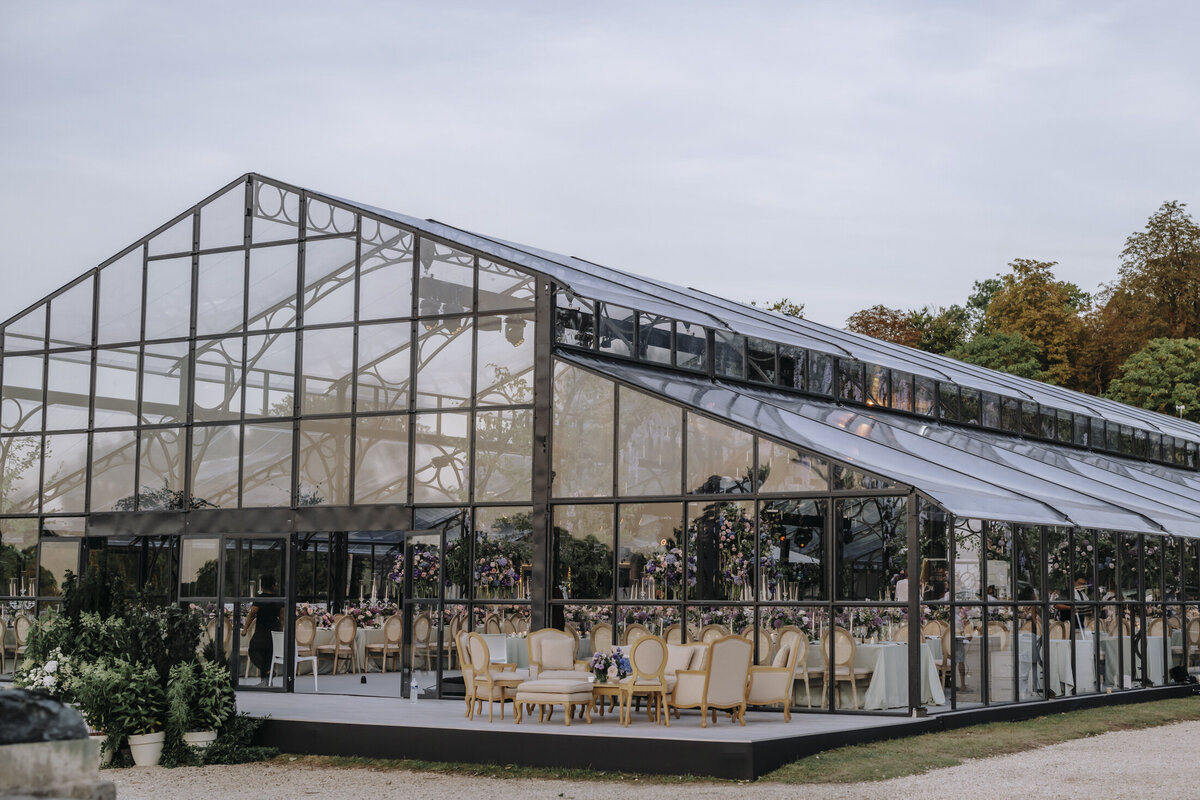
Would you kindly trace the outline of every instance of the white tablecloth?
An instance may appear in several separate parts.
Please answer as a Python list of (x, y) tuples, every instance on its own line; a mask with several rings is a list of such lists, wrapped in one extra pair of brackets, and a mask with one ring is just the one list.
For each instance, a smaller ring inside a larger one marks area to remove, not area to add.
[[(1104, 677), (1106, 685), (1113, 686), (1124, 676), (1126, 688), (1131, 685), (1134, 675), (1132, 653), (1134, 644), (1131, 636), (1117, 637), (1101, 634), (1100, 644), (1104, 658)], [(1146, 676), (1153, 684), (1162, 685), (1165, 681), (1165, 675), (1163, 655), (1163, 636), (1146, 636)], [(1120, 641), (1122, 663), (1118, 669), (1118, 637)]]
[[(376, 628), (366, 629), (360, 628), (356, 631), (355, 640), (353, 645), (357, 666), (361, 669), (366, 662), (366, 644), (380, 644), (386, 641), (386, 636), (382, 628)], [(330, 629), (317, 629), (314, 641), (314, 647), (322, 645), (329, 645), (334, 643), (334, 631)], [(322, 675), (332, 672), (333, 666), (333, 655), (324, 653), (319, 660)], [(380, 659), (375, 656), (367, 670), (371, 672), (380, 672)], [(344, 673), (347, 669), (344, 660), (339, 666), (339, 674)], [(301, 664), (297, 669), (307, 673), (309, 667), (305, 664)]]
[[(864, 690), (863, 681), (859, 681), (860, 708), (876, 710), (908, 707), (908, 666), (907, 643), (857, 644), (853, 663), (856, 667), (873, 669)], [(921, 648), (921, 700), (923, 704), (941, 705), (945, 704), (945, 696), (934, 660), (934, 653), (928, 645)], [(807, 663), (810, 671), (810, 680), (814, 677), (819, 680), (825, 657), (816, 641), (810, 647)], [(840, 682), (839, 690), (843, 707), (852, 708), (852, 694), (849, 682)], [(940, 658), (940, 639), (937, 651)]]
[[(1048, 675), (1049, 686), (1056, 696), (1063, 696), (1070, 693), (1071, 688), (1076, 688), (1080, 692), (1095, 692), (1095, 670), (1093, 650), (1093, 641), (1089, 639), (1050, 639), (1050, 661)], [(1074, 673), (1072, 673), (1071, 653), (1073, 642), (1075, 657)]]

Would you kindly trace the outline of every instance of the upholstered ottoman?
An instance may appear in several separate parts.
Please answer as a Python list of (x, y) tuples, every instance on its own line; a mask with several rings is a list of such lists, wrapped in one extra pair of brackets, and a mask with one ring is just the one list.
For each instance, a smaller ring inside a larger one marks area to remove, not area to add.
[(539, 721), (545, 721), (549, 715), (547, 707), (551, 713), (554, 705), (562, 705), (564, 710), (564, 724), (570, 726), (573, 706), (580, 705), (585, 709), (587, 723), (591, 724), (592, 684), (585, 680), (544, 679), (523, 682), (516, 687), (514, 722), (520, 724), (525, 705), (537, 705), (539, 709)]

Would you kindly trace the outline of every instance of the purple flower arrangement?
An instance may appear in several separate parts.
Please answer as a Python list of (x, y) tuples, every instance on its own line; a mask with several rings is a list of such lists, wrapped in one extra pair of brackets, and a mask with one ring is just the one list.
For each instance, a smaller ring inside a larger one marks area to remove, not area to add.
[(610, 652), (597, 652), (593, 654), (589, 667), (597, 682), (603, 683), (620, 681), (632, 674), (631, 664), (627, 657), (618, 646)]

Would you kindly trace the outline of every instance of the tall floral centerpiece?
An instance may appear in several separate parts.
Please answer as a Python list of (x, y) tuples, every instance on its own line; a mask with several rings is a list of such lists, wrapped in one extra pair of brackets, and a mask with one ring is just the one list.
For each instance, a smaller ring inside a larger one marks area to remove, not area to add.
[(503, 599), (525, 596), (521, 571), (522, 557), (521, 548), (515, 544), (493, 537), (483, 535), (477, 541), (474, 577), (478, 596)]
[(752, 573), (754, 561), (755, 537), (755, 525), (738, 504), (725, 503), (719, 506), (716, 523), (718, 562), (718, 577), (723, 586), (726, 599), (735, 600), (747, 600), (753, 598)]
[(687, 581), (689, 588), (696, 585), (694, 556), (685, 560), (681, 548), (673, 547), (666, 550), (657, 552), (648, 557), (642, 571), (653, 585), (655, 598), (661, 600), (671, 600), (680, 599), (683, 582)]
[[(409, 549), (412, 560), (412, 578), (413, 596), (419, 598), (430, 598), (438, 596), (438, 584), (441, 574), (441, 566), (438, 548), (436, 545), (415, 544)], [(403, 554), (397, 556), (388, 578), (402, 587), (405, 567)]]

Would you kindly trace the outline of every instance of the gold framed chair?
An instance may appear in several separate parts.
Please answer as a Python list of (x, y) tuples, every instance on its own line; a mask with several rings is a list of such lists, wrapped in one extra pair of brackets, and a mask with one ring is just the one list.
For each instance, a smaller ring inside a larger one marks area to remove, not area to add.
[(663, 637), (668, 644), (682, 644), (682, 624), (676, 623), (666, 627), (663, 633)]
[(908, 637), (909, 627), (907, 623), (901, 623), (893, 628), (890, 640), (894, 642), (907, 643)]
[(494, 614), (489, 614), (485, 617), (483, 629), (485, 634), (500, 634), (503, 632), (499, 615), (492, 613)]
[(590, 643), (593, 653), (600, 652), (611, 652), (613, 645), (613, 629), (611, 624), (607, 623), (595, 623), (589, 632)]
[(625, 646), (631, 646), (640, 638), (651, 635), (649, 630), (645, 626), (638, 623), (634, 623), (626, 626), (622, 634), (622, 641)]
[[(468, 707), (468, 717), (473, 719), (475, 703), (487, 702), (489, 710), (488, 717), (489, 723), (493, 721), (494, 703), (500, 702), (500, 719), (504, 720), (504, 702), (513, 700), (515, 683), (511, 680), (505, 681), (505, 675), (512, 679), (519, 677), (515, 672), (502, 673), (490, 662), (490, 653), (487, 643), (478, 632), (466, 633), (467, 652), (463, 654), (469, 659), (469, 663), (463, 662), (464, 677), (469, 670), (472, 676), (467, 703)], [(514, 703), (514, 717), (516, 712)]]
[(349, 664), (351, 673), (358, 672), (357, 659), (355, 649), (355, 643), (358, 627), (356, 619), (352, 616), (344, 615), (334, 625), (333, 633), (335, 638), (333, 643), (317, 646), (316, 651), (318, 662), (322, 656), (332, 655), (333, 663), (331, 674), (336, 675), (339, 662), (345, 659)]
[(873, 673), (872, 668), (855, 666), (856, 643), (850, 632), (838, 625), (830, 631), (826, 630), (821, 637), (821, 651), (826, 655), (830, 654), (830, 640), (832, 632), (832, 663), (826, 668), (822, 687), (823, 707), (828, 695), (828, 683), (831, 679), (836, 684), (844, 681), (851, 683), (853, 707), (856, 711), (859, 707), (859, 699), (857, 689), (858, 678), (869, 678)]
[(723, 625), (717, 624), (710, 624), (702, 627), (699, 634), (698, 639), (702, 643), (707, 644), (730, 635), (731, 631)]
[[(755, 666), (751, 667), (747, 692), (747, 705), (771, 705), (783, 703), (784, 722), (790, 722), (790, 712), (796, 668), (800, 655), (807, 657), (808, 641), (795, 629), (780, 633), (778, 649), (770, 666)], [(811, 708), (811, 695), (809, 701)], [(807, 675), (805, 681), (807, 686)]]
[(381, 643), (373, 643), (367, 644), (365, 650), (367, 663), (364, 667), (364, 671), (369, 666), (371, 658), (377, 654), (381, 659), (380, 672), (388, 672), (388, 659), (394, 655), (398, 668), (402, 655), (402, 646), (403, 624), (402, 617), (398, 614), (393, 614), (384, 622), (383, 629), (385, 641)]
[(807, 707), (812, 708), (811, 686), (810, 679), (814, 673), (819, 673), (819, 668), (809, 666), (810, 644), (809, 636), (797, 626), (783, 626), (778, 633), (779, 638), (776, 654), (776, 659), (781, 650), (786, 636), (793, 633), (795, 638), (790, 640), (795, 642), (796, 651), (793, 670), (793, 680), (799, 679), (804, 681)]
[(758, 663), (770, 662), (773, 656), (773, 644), (770, 633), (766, 629), (761, 627), (757, 628), (753, 626), (746, 626), (740, 631), (740, 635), (754, 642), (756, 646), (755, 649), (755, 656)]
[(727, 709), (744, 727), (749, 673), (753, 654), (753, 643), (740, 636), (727, 636), (708, 644), (704, 668), (697, 670), (681, 670), (677, 672), (675, 689), (668, 699), (668, 713), (674, 708), (699, 708), (701, 712), (701, 727), (707, 727), (709, 714), (716, 723), (716, 709)]
[[(432, 630), (432, 620), (429, 612), (423, 611), (414, 617), (413, 626), (413, 639), (412, 650), (414, 666), (417, 658), (423, 656), (426, 671), (430, 670), (431, 660), (434, 654), (434, 647), (430, 641)], [(455, 641), (456, 637), (451, 640)]]
[(647, 635), (637, 639), (631, 647), (629, 656), (632, 674), (621, 682), (624, 716), (621, 723), (628, 727), (632, 716), (633, 697), (647, 696), (647, 715), (651, 713), (651, 700), (653, 700), (654, 716), (650, 717), (653, 721), (670, 725), (669, 715), (666, 711), (667, 694), (674, 688), (677, 678), (669, 683), (665, 675), (668, 647), (667, 640), (653, 635)]
[(526, 642), (530, 680), (563, 679), (586, 680), (588, 662), (574, 658), (578, 651), (577, 642), (569, 632), (552, 628), (544, 628), (527, 635)]

